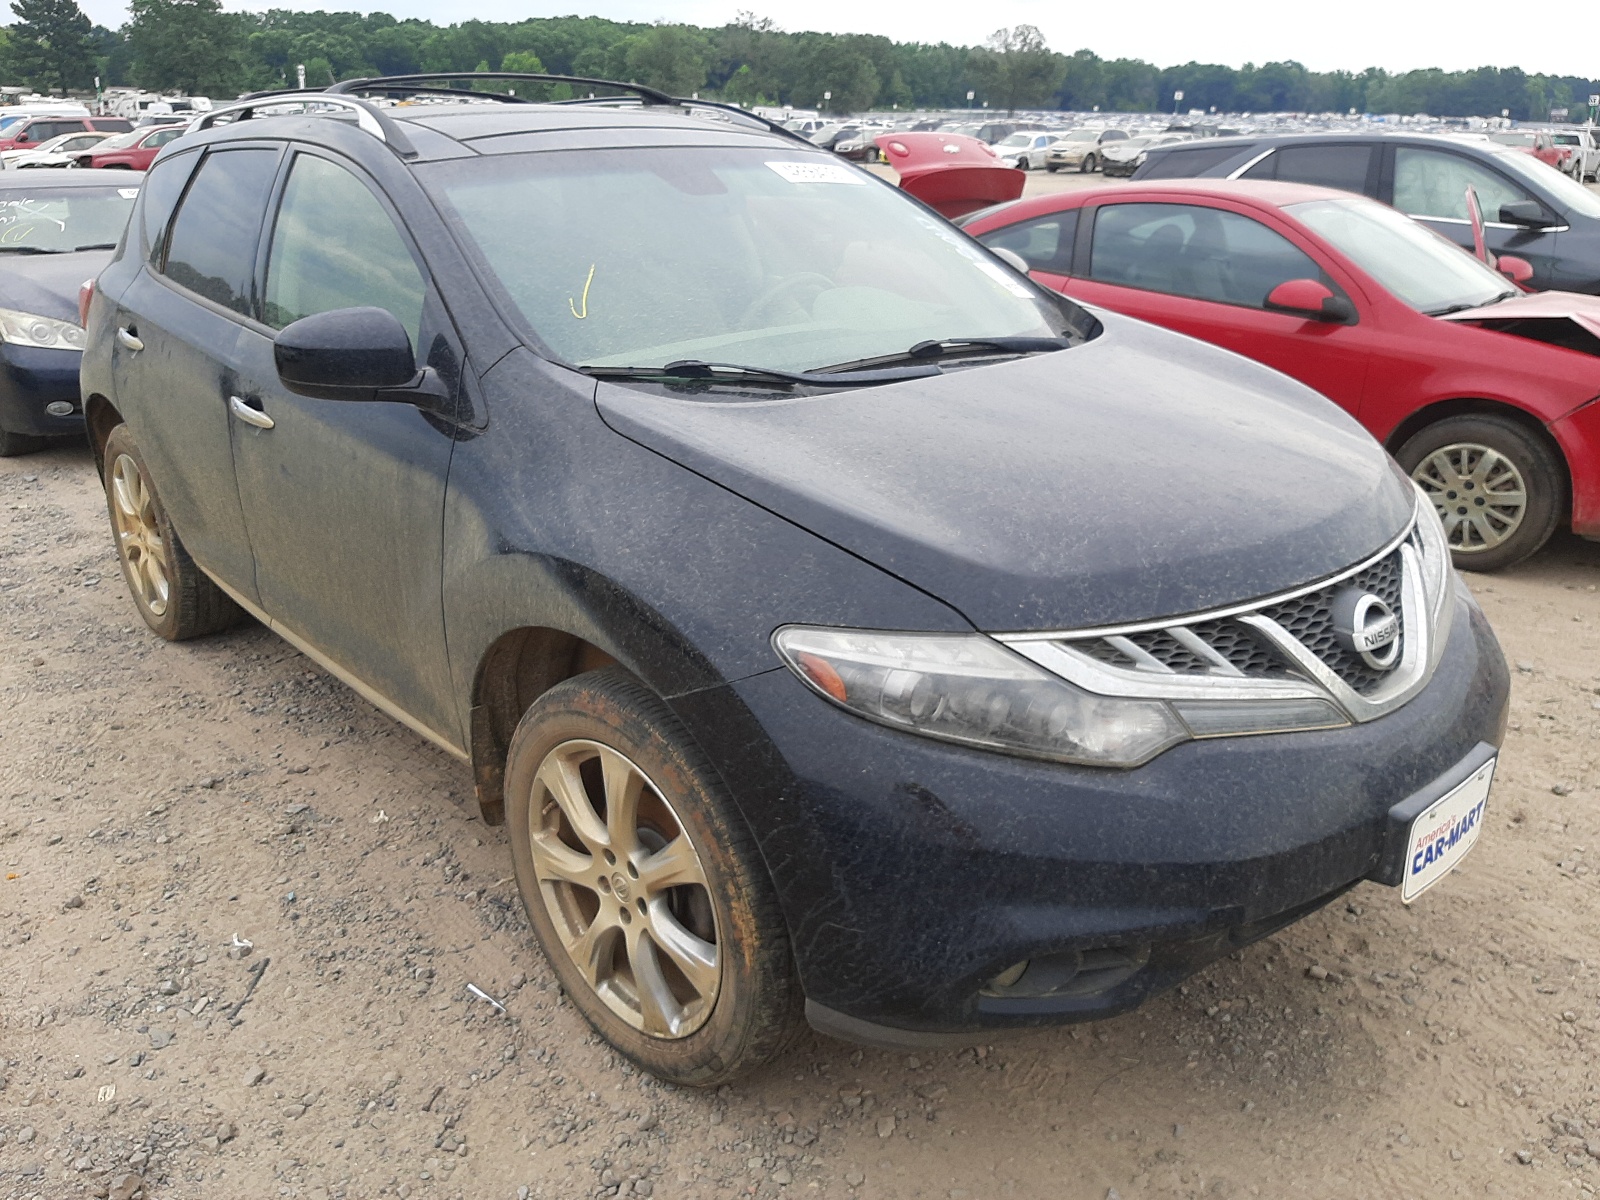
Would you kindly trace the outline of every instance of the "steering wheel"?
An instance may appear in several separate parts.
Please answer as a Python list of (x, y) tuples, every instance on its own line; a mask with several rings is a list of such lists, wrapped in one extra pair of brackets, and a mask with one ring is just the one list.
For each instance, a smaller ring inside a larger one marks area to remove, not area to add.
[(834, 280), (817, 272), (803, 271), (779, 279), (763, 290), (746, 308), (739, 318), (739, 326), (751, 325), (755, 318), (776, 301), (792, 292), (796, 292), (806, 287), (812, 288), (819, 293), (837, 286)]

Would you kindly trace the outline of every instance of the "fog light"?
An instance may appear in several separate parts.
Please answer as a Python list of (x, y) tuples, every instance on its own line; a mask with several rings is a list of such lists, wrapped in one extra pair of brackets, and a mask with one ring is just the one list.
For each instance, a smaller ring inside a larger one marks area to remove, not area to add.
[(988, 986), (988, 990), (997, 990), (1009, 988), (1019, 980), (1029, 966), (1029, 960), (1022, 960), (998, 974), (991, 980)]
[(75, 405), (67, 401), (54, 401), (46, 405), (46, 412), (50, 415), (57, 417), (64, 417), (72, 415), (75, 410)]

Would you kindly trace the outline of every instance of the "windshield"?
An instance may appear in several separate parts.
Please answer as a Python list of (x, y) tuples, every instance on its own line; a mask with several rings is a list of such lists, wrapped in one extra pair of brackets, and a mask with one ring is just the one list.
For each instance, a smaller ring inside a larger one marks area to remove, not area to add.
[(467, 232), (478, 254), (537, 336), (564, 360), (577, 365), (658, 367), (684, 359), (730, 361), (771, 370), (804, 371), (902, 352), (926, 340), (1058, 335), (1066, 320), (1062, 307), (994, 261), (980, 246), (894, 189), (831, 157), (773, 146), (759, 149), (679, 148), (555, 152), (451, 161), (418, 170), (448, 218)]
[(15, 114), (6, 116), (0, 116), (0, 134), (10, 130), (20, 122), (27, 120), (31, 114)]
[(1012, 147), (1026, 147), (1030, 146), (1035, 135), (1031, 133), (1013, 133), (999, 143), (997, 148)]
[(120, 240), (138, 192), (137, 186), (126, 187), (37, 189), (25, 192), (0, 190), (0, 252), (64, 252), (95, 246), (114, 245)]
[(124, 133), (118, 134), (99, 143), (97, 150), (109, 150), (125, 148), (133, 145), (148, 132), (148, 129), (140, 129)]
[(1497, 165), (1541, 189), (1561, 205), (1584, 216), (1600, 219), (1600, 197), (1567, 175), (1529, 155), (1511, 151), (1496, 154), (1495, 159)]
[(1532, 146), (1536, 144), (1535, 136), (1531, 133), (1509, 132), (1490, 135), (1491, 140), (1503, 145), (1514, 146)]
[(1286, 207), (1287, 211), (1339, 250), (1403, 302), (1421, 312), (1432, 314), (1451, 309), (1488, 303), (1514, 291), (1506, 279), (1475, 258), (1394, 209), (1363, 198), (1316, 200)]
[(1100, 130), (1073, 130), (1062, 135), (1061, 140), (1077, 142), (1094, 141), (1100, 136)]

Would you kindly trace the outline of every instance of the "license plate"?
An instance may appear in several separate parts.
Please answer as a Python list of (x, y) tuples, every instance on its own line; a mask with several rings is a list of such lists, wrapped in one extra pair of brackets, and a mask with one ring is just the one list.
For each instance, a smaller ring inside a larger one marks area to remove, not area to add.
[(1414, 820), (1410, 828), (1401, 894), (1402, 902), (1410, 903), (1443, 877), (1462, 860), (1475, 843), (1480, 832), (1497, 759), (1490, 759), (1468, 779), (1432, 805)]

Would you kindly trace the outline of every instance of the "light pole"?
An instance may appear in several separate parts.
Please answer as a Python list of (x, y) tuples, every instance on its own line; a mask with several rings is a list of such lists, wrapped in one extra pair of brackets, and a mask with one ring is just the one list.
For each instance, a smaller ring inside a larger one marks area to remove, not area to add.
[(826, 90), (823, 95), (824, 105), (824, 111), (828, 111), (827, 110), (831, 101), (831, 90)]
[(969, 111), (972, 109), (975, 96), (975, 91), (969, 90), (966, 95)]
[(1185, 96), (1183, 90), (1175, 90), (1173, 94), (1174, 96), (1174, 116), (1178, 115), (1178, 106)]

